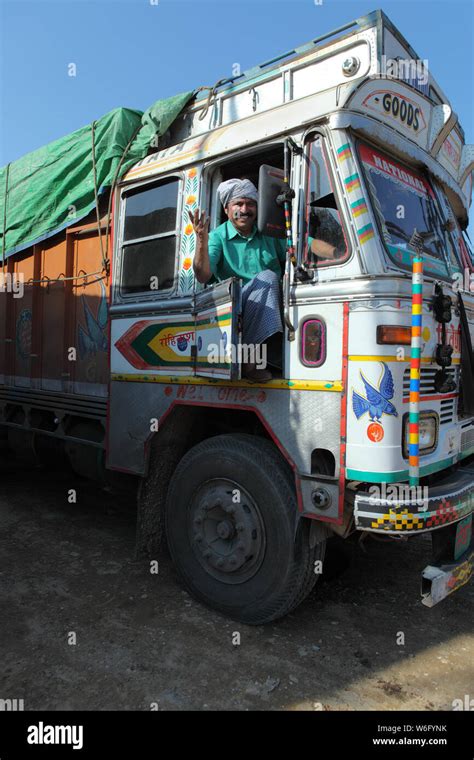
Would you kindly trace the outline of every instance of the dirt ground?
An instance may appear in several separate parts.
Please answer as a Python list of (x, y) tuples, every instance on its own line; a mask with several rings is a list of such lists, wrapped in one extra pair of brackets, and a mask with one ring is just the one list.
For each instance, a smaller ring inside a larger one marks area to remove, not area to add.
[[(149, 562), (134, 559), (135, 512), (131, 501), (108, 494), (91, 483), (71, 482), (71, 475), (32, 471), (5, 463), (0, 469), (0, 642), (3, 666), (0, 676), (0, 699), (24, 699), (24, 710), (150, 710), (276, 710), (452, 710), (452, 700), (474, 695), (473, 585), (467, 586), (431, 610), (421, 605), (419, 594), (420, 573), (430, 558), (430, 541), (420, 536), (407, 543), (367, 542), (350, 549), (346, 571), (333, 580), (320, 581), (308, 599), (292, 614), (278, 623), (255, 627), (241, 626), (201, 606), (179, 587), (169, 557), (159, 556), (159, 574), (151, 574)], [(77, 488), (77, 504), (68, 504), (67, 489)]]

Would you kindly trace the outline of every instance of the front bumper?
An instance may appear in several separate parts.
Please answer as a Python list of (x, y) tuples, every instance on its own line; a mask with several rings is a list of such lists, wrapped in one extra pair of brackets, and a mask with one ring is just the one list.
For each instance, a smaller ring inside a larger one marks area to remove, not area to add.
[[(474, 463), (459, 466), (457, 470), (443, 478), (440, 472), (440, 480), (436, 486), (417, 489), (416, 493), (405, 484), (371, 486), (371, 493), (359, 492), (355, 495), (354, 508), (355, 527), (359, 530), (385, 534), (405, 535), (432, 531), (465, 518), (474, 511)], [(401, 498), (396, 498), (397, 492), (401, 493)], [(375, 491), (380, 491), (380, 497)], [(405, 498), (408, 491), (409, 498)]]

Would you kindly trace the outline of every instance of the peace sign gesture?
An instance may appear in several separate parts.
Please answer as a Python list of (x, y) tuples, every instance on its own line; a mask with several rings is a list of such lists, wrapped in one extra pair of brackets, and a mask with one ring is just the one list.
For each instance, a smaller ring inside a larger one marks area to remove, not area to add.
[(194, 231), (197, 236), (202, 239), (207, 239), (208, 236), (209, 220), (207, 217), (205, 212), (201, 212), (199, 208), (193, 214), (188, 208), (188, 213), (191, 224), (192, 223)]

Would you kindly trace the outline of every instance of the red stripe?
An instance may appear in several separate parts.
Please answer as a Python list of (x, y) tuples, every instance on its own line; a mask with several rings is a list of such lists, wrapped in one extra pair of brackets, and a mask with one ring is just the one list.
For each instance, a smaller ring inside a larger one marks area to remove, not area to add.
[(349, 302), (344, 302), (343, 311), (342, 359), (342, 381), (341, 404), (340, 435), (340, 459), (339, 492), (338, 517), (337, 524), (343, 524), (344, 502), (345, 491), (346, 451), (347, 417), (347, 388), (348, 366), (348, 328), (349, 306)]
[[(303, 512), (302, 496), (301, 492), (300, 479), (297, 473), (297, 467), (278, 437), (270, 426), (268, 421), (262, 413), (260, 409), (243, 404), (224, 403), (220, 403), (213, 401), (204, 401), (174, 399), (163, 415), (159, 420), (159, 429), (162, 429), (165, 421), (172, 411), (175, 406), (193, 406), (215, 408), (239, 409), (254, 412), (280, 451), (283, 456), (288, 462), (294, 473), (298, 507), (298, 511)], [(148, 460), (152, 440), (156, 433), (150, 433), (149, 438), (144, 442), (145, 456), (146, 460)], [(329, 522), (340, 524), (339, 520), (329, 517), (317, 516), (318, 521)], [(133, 472), (132, 470), (120, 469), (120, 471), (127, 472)], [(315, 517), (311, 515), (306, 515), (309, 517)], [(112, 467), (114, 470), (119, 468)]]

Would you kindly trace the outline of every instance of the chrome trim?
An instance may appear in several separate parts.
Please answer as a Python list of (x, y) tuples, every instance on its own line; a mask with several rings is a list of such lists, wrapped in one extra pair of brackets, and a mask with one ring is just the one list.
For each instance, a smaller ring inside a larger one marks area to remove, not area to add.
[(169, 298), (158, 301), (139, 302), (119, 304), (116, 304), (109, 307), (109, 312), (112, 319), (121, 316), (138, 316), (144, 313), (150, 314), (155, 313), (162, 315), (165, 314), (181, 314), (186, 310), (192, 311), (192, 296), (184, 297)]
[(456, 194), (466, 214), (469, 215), (469, 208), (466, 203), (462, 190), (449, 172), (435, 159), (428, 153), (401, 133), (377, 119), (363, 115), (356, 111), (346, 110), (330, 114), (329, 125), (331, 129), (352, 129), (367, 136), (372, 140), (383, 146), (386, 153), (391, 148), (404, 156), (406, 160), (413, 162), (413, 160), (418, 161), (427, 167), (429, 171)]

